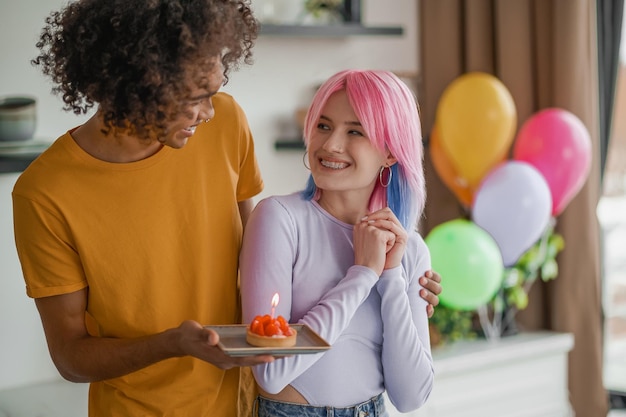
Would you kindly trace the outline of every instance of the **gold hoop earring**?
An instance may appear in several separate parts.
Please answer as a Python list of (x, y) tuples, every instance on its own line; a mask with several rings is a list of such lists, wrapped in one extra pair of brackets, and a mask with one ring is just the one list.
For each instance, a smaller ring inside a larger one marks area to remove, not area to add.
[(303, 160), (303, 165), (304, 165), (306, 169), (310, 171), (310, 166), (307, 165), (306, 160), (308, 159), (307, 154), (308, 156), (308, 149), (303, 155), (302, 162)]
[[(379, 175), (379, 181), (380, 185), (384, 188), (387, 188), (390, 184), (392, 180), (393, 173), (392, 172), (391, 167), (387, 166), (383, 166), (380, 168)], [(385, 183), (383, 178), (383, 174), (385, 170), (385, 168), (388, 169), (389, 174), (388, 174), (387, 178), (387, 182)]]

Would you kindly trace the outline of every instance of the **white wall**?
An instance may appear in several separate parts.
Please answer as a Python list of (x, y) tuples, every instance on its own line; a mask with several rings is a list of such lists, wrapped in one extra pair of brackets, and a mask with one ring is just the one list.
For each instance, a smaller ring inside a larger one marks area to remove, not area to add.
[(266, 189), (261, 196), (294, 191), (303, 187), (308, 175), (302, 164), (302, 153), (297, 151), (274, 151), (274, 140), (282, 134), (281, 123), (285, 120), (292, 122), (295, 108), (307, 106), (316, 86), (336, 71), (347, 68), (372, 68), (406, 72), (416, 72), (418, 67), (417, 50), (417, 5), (415, 0), (393, 0), (389, 2), (377, 0), (363, 0), (363, 21), (370, 25), (399, 25), (405, 28), (404, 36), (383, 37), (361, 36), (342, 38), (303, 38), (264, 36), (259, 37), (254, 53), (256, 63), (232, 74), (230, 82), (224, 89), (235, 96), (246, 111), (255, 138), (259, 161), (266, 181)]
[[(33, 301), (27, 297), (13, 240), (12, 213), (10, 193), (18, 174), (0, 174), (0, 390), (59, 378), (49, 356), (40, 320)], [(36, 54), (35, 44), (48, 12), (64, 3), (64, 0), (21, 0), (17, 2), (3, 1), (0, 5), (0, 63), (0, 96), (23, 94), (35, 96), (38, 101), (38, 125), (35, 135), (39, 137), (52, 138), (84, 119), (62, 111), (61, 101), (49, 93), (51, 84), (28, 63)]]
[(33, 301), (25, 295), (25, 287), (17, 257), (13, 239), (10, 192), (18, 174), (0, 174), (0, 390), (6, 388), (50, 380), (57, 377), (57, 372), (50, 360), (40, 320)]
[[(260, 197), (291, 192), (303, 187), (309, 172), (302, 165), (302, 151), (275, 151), (273, 141), (283, 134), (284, 121), (292, 123), (295, 109), (306, 106), (315, 86), (336, 71), (346, 68), (372, 68), (406, 72), (417, 72), (418, 65), (417, 20), (417, 2), (413, 0), (363, 0), (363, 22), (368, 25), (398, 25), (404, 28), (404, 36), (380, 37), (365, 36), (341, 38), (309, 38), (262, 36), (257, 41), (254, 65), (233, 73), (229, 84), (223, 89), (234, 95), (247, 113), (256, 144), (257, 153), (267, 187)], [(26, 297), (12, 235), (10, 192), (17, 174), (0, 174), (0, 389), (56, 378), (56, 373), (50, 362), (38, 316), (33, 302)], [(3, 1), (0, 7), (0, 56), (0, 96), (15, 94), (35, 95), (38, 100), (38, 124), (35, 137), (51, 140), (85, 120), (85, 116), (79, 117), (63, 111), (60, 99), (50, 94), (50, 83), (28, 63), (36, 54), (35, 43), (48, 12), (66, 3), (66, 0), (22, 0), (14, 2)]]

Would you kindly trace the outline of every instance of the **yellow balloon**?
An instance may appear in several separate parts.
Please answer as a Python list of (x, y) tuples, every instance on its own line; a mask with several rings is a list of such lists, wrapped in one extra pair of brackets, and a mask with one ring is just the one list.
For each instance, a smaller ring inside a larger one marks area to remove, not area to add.
[(471, 187), (476, 188), (486, 174), (506, 157), (514, 138), (517, 121), (516, 108), (510, 92), (498, 78), (487, 73), (474, 72), (464, 74), (453, 81), (444, 91), (437, 107), (436, 121), (442, 146), (459, 176), (463, 177)]

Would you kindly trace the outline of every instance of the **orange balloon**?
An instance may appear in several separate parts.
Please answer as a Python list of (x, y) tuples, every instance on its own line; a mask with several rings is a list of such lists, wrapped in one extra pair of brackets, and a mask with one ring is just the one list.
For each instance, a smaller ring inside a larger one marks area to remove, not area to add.
[(517, 116), (514, 102), (508, 90), (498, 78), (487, 73), (471, 72), (463, 75), (454, 80), (444, 91), (437, 107), (436, 123), (438, 127), (442, 146), (459, 176), (467, 180), (471, 187), (477, 188), (484, 176), (507, 157), (508, 150), (513, 142), (517, 123)]
[(459, 176), (455, 169), (449, 160), (442, 147), (437, 126), (434, 126), (431, 133), (429, 143), (429, 149), (432, 162), (437, 173), (447, 187), (453, 192), (460, 203), (467, 207), (471, 207), (474, 192), (466, 180)]

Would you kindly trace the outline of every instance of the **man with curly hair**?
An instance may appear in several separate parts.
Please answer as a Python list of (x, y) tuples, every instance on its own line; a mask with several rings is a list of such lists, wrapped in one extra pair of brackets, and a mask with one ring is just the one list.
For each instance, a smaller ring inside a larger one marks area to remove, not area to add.
[[(232, 97), (218, 90), (228, 81), (228, 73), (243, 63), (249, 64), (258, 28), (248, 0), (78, 0), (49, 15), (37, 46), (41, 52), (32, 62), (54, 81), (53, 91), (62, 97), (66, 109), (82, 115), (95, 107), (94, 116), (61, 136), (22, 173), (13, 190), (15, 240), (29, 297), (35, 298), (53, 362), (65, 380), (89, 383), (89, 416), (196, 416), (231, 417), (237, 415), (241, 368), (273, 361), (271, 355), (232, 359), (218, 348), (219, 335), (203, 326), (240, 323), (238, 288), (238, 258), (245, 221), (263, 184), (245, 114)], [(440, 289), (436, 276), (423, 297), (436, 306)]]
[(15, 238), (29, 297), (34, 297), (43, 325), (51, 356), (62, 377), (72, 382), (90, 382), (89, 416), (236, 416), (240, 367), (271, 361), (273, 357), (231, 358), (217, 348), (218, 335), (202, 326), (206, 324), (231, 324), (239, 321), (237, 282), (238, 255), (246, 216), (252, 207), (252, 197), (261, 191), (263, 186), (246, 117), (232, 97), (218, 91), (227, 80), (227, 74), (241, 62), (249, 63), (258, 28), (247, 1), (221, 0), (79, 0), (50, 15), (37, 46), (41, 54), (32, 62), (55, 82), (55, 89), (69, 110), (82, 114), (97, 104), (97, 111), (86, 123), (65, 133), (21, 175), (13, 191)]

